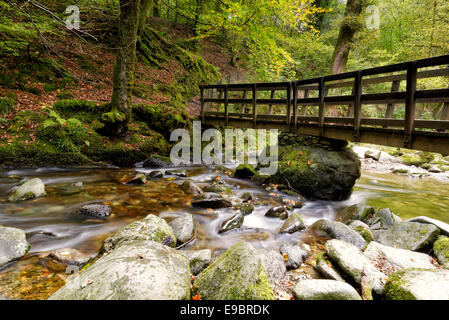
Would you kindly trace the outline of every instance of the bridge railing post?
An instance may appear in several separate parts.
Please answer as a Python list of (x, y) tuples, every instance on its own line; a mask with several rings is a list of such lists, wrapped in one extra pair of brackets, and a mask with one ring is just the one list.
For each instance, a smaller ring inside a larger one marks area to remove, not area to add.
[(225, 125), (228, 126), (229, 124), (229, 113), (228, 96), (228, 86), (226, 83), (224, 90), (225, 110)]
[(407, 71), (406, 82), (407, 80), (406, 89), (405, 112), (404, 142), (404, 148), (412, 148), (412, 143), (414, 127), (415, 120), (416, 102), (416, 94), (417, 76), (417, 72), (416, 61), (413, 61), (408, 64)]
[(200, 95), (201, 111), (201, 121), (204, 122), (205, 120), (205, 111), (204, 94), (204, 87), (202, 86), (200, 86)]
[(255, 82), (252, 87), (252, 100), (253, 108), (253, 127), (256, 128), (257, 124), (257, 85)]
[(292, 92), (291, 83), (288, 83), (286, 87), (287, 106), (286, 115), (286, 122), (288, 127), (290, 127), (291, 121), (291, 104)]
[(324, 102), (325, 94), (325, 82), (323, 77), (322, 76), (319, 80), (319, 116), (318, 114), (319, 120), (318, 122), (320, 130), (320, 135), (324, 135), (324, 127), (325, 107), (325, 100)]
[(293, 129), (295, 133), (296, 131), (297, 126), (298, 108), (297, 104), (298, 96), (298, 92), (297, 85), (296, 81), (292, 83), (293, 91)]
[(356, 141), (360, 141), (360, 131), (362, 115), (362, 106), (361, 102), (362, 90), (362, 76), (360, 71), (359, 71), (355, 74), (354, 81), (354, 100), (353, 104), (354, 112), (354, 122), (353, 126), (354, 134), (354, 140)]

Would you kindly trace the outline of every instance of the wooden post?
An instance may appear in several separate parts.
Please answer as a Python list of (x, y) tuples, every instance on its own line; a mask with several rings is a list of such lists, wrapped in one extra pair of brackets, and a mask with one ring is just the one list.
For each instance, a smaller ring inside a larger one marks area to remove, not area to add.
[(297, 102), (298, 98), (298, 92), (297, 85), (296, 81), (294, 82), (293, 83), (293, 109), (293, 129), (295, 133), (296, 131), (297, 124), (298, 110)]
[(356, 141), (360, 141), (360, 131), (362, 115), (362, 106), (361, 102), (362, 90), (362, 78), (361, 73), (362, 72), (358, 71), (355, 76), (354, 83), (354, 122), (353, 126), (354, 128), (354, 140)]
[[(351, 102), (348, 106), (348, 110), (347, 117), (354, 117), (354, 104), (352, 103)], [(355, 93), (355, 87), (353, 87), (351, 94), (352, 95), (356, 94)]]
[(324, 125), (325, 107), (324, 99), (325, 95), (325, 85), (324, 78), (320, 78), (319, 83), (319, 121), (320, 135), (323, 135), (324, 133)]
[(202, 85), (200, 88), (200, 95), (201, 111), (201, 121), (204, 122), (205, 120), (205, 112), (204, 95), (204, 89)]
[(444, 102), (441, 112), (441, 115), (440, 120), (449, 120), (449, 102)]
[(224, 90), (225, 108), (225, 125), (228, 126), (229, 122), (229, 113), (228, 96), (228, 86), (226, 83)]
[[(391, 103), (390, 102), (387, 106), (385, 117), (386, 118), (393, 118), (394, 114), (395, 105)], [(392, 82), (391, 91), (392, 92), (398, 92), (400, 85), (401, 80), (396, 80)]]
[(253, 127), (256, 128), (257, 122), (257, 85), (258, 84), (254, 83), (252, 88), (252, 92), (253, 108)]
[(404, 140), (404, 148), (412, 148), (412, 143), (414, 127), (415, 117), (416, 101), (415, 92), (416, 94), (417, 75), (417, 71), (416, 62), (414, 61), (409, 63), (407, 70), (407, 83), (406, 90), (405, 113), (405, 117)]
[[(304, 105), (302, 108), (302, 114), (303, 116), (307, 116), (307, 105)], [(309, 90), (305, 89), (307, 90), (304, 90), (304, 97), (303, 97), (304, 99), (309, 98)]]
[[(274, 99), (275, 91), (276, 90), (271, 90), (270, 97), (270, 99)], [(271, 103), (269, 106), (269, 115), (272, 115), (272, 111), (274, 110), (272, 110), (273, 106)]]
[[(245, 104), (241, 104), (240, 111), (240, 113), (246, 113), (246, 108)], [(242, 99), (246, 99), (246, 96), (247, 92), (245, 89), (243, 92)]]
[(290, 126), (291, 122), (291, 104), (292, 92), (291, 83), (288, 83), (287, 86), (286, 90), (287, 102), (286, 118), (287, 122), (287, 126)]

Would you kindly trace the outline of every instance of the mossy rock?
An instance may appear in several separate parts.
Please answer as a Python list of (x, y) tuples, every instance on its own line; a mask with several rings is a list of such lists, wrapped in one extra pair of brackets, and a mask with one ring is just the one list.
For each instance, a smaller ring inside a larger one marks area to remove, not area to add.
[(97, 109), (97, 104), (92, 101), (77, 100), (69, 99), (65, 99), (56, 102), (53, 106), (54, 110), (64, 116), (68, 116), (73, 114), (82, 112), (83, 113), (99, 112), (100, 110)]
[(238, 242), (229, 249), (212, 264), (195, 278), (195, 286), (204, 300), (274, 300), (274, 294), (266, 274), (264, 267), (256, 249), (250, 244), (246, 242)]
[(254, 169), (252, 165), (248, 164), (241, 164), (235, 169), (234, 176), (234, 177), (239, 178), (247, 179), (257, 175), (258, 174), (256, 170)]
[(445, 236), (441, 236), (434, 242), (433, 247), (433, 251), (438, 260), (438, 261), (443, 268), (448, 269), (449, 269), (449, 237)]
[(420, 155), (416, 154), (406, 154), (401, 157), (402, 162), (407, 165), (411, 166), (412, 165), (419, 166), (427, 162), (426, 161), (426, 160), (421, 157)]

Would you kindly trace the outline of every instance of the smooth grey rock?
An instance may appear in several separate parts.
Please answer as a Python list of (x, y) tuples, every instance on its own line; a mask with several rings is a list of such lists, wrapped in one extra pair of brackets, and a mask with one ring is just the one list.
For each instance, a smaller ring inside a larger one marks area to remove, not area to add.
[(304, 230), (306, 227), (303, 221), (300, 216), (296, 213), (292, 213), (287, 219), (284, 223), (280, 230), (281, 233), (290, 233), (290, 234), (295, 232)]
[(204, 193), (197, 195), (193, 197), (191, 202), (192, 206), (204, 208), (210, 208), (214, 209), (230, 207), (232, 206), (232, 202), (224, 198), (220, 195), (215, 193), (206, 192), (208, 193)]
[(259, 249), (258, 252), (266, 273), (270, 282), (272, 285), (281, 279), (287, 270), (282, 257), (278, 251), (271, 249)]
[(294, 287), (292, 291), (295, 299), (300, 300), (362, 300), (360, 296), (354, 288), (350, 285), (346, 283), (340, 281), (319, 279), (308, 279), (306, 280), (300, 280)]
[(324, 278), (331, 280), (333, 280), (345, 282), (345, 281), (341, 275), (336, 271), (332, 265), (332, 263), (323, 257), (318, 257), (316, 263), (316, 268)]
[(82, 266), (86, 264), (90, 259), (90, 257), (82, 253), (77, 250), (70, 248), (63, 248), (65, 249), (60, 249), (54, 250), (49, 253), (48, 257), (61, 263), (65, 265), (69, 265)]
[(1, 267), (10, 262), (18, 259), (24, 256), (28, 252), (30, 245), (26, 239), (26, 234), (23, 230), (15, 228), (10, 227), (0, 226), (0, 267)]
[(190, 287), (191, 283), (188, 259), (177, 251), (154, 241), (142, 240), (136, 240), (125, 243), (107, 255), (102, 257), (86, 269), (70, 278), (65, 285), (52, 295), (48, 300), (186, 300), (190, 299)]
[(271, 287), (262, 262), (257, 250), (251, 244), (242, 241), (235, 244), (196, 277), (195, 284), (201, 294), (201, 298), (205, 300), (274, 300), (274, 294)]
[(364, 217), (363, 222), (365, 222), (369, 226), (371, 230), (382, 230), (387, 229), (398, 223), (402, 221), (398, 216), (391, 212), (389, 208), (385, 208), (374, 212), (376, 213)]
[(446, 236), (440, 236), (437, 241), (434, 242), (433, 247), (433, 251), (441, 266), (446, 269), (449, 269), (449, 238)]
[(41, 179), (37, 178), (32, 179), (28, 180), (18, 187), (8, 199), (10, 202), (14, 202), (28, 200), (37, 198), (42, 197), (46, 195), (45, 186)]
[(385, 295), (387, 299), (392, 300), (449, 300), (449, 270), (425, 270), (407, 269), (409, 270), (400, 271), (391, 275), (385, 287)]
[(367, 247), (364, 252), (365, 256), (372, 261), (375, 266), (386, 275), (389, 275), (397, 271), (410, 268), (436, 269), (432, 262), (433, 261), (432, 257), (426, 254), (403, 249), (386, 246), (373, 241)]
[(381, 156), (381, 151), (377, 152), (374, 152), (370, 150), (367, 150), (364, 155), (364, 158), (367, 159), (372, 159), (376, 161), (379, 161)]
[(287, 270), (299, 268), (302, 264), (308, 257), (309, 253), (301, 244), (295, 244), (285, 243), (280, 246), (279, 250), (284, 259)]
[(416, 217), (406, 220), (406, 222), (415, 222), (432, 224), (439, 228), (440, 230), (440, 234), (443, 235), (449, 236), (449, 224), (445, 223), (441, 221), (424, 216), (419, 216), (417, 217)]
[(179, 251), (179, 252), (186, 256), (189, 259), (190, 269), (191, 274), (196, 276), (197, 275), (208, 266), (211, 260), (212, 253), (210, 249), (202, 249), (204, 250), (199, 250), (191, 251), (193, 250)]
[(348, 224), (349, 227), (353, 230), (360, 234), (365, 240), (368, 243), (374, 240), (374, 237), (368, 225), (359, 220), (355, 220)]
[(341, 223), (347, 224), (352, 221), (355, 220), (361, 220), (375, 212), (373, 208), (371, 207), (360, 204), (355, 204), (338, 210), (336, 217), (336, 221), (343, 222)]
[(316, 234), (327, 237), (331, 239), (337, 239), (345, 241), (354, 245), (359, 248), (365, 247), (367, 243), (363, 237), (358, 233), (351, 229), (351, 228), (340, 222), (334, 221), (329, 221), (324, 219), (320, 219), (313, 224), (311, 228)]
[(431, 246), (438, 237), (439, 233), (439, 229), (435, 226), (431, 224), (424, 224), (416, 222), (402, 222), (394, 225), (386, 230), (377, 230), (373, 231), (374, 239), (378, 242), (388, 246), (401, 248), (416, 251)]
[(375, 268), (371, 261), (355, 246), (349, 243), (336, 239), (327, 241), (326, 246), (326, 251), (329, 258), (339, 266), (341, 270), (353, 278), (357, 283), (361, 284), (364, 276), (371, 287), (376, 293), (381, 294), (385, 283), (386, 275)]
[[(115, 248), (129, 241), (136, 240), (150, 240), (158, 242), (162, 242), (168, 238), (175, 240), (177, 240), (171, 228), (164, 219), (158, 217), (152, 214), (142, 219), (125, 226), (116, 233), (110, 236), (104, 241), (102, 250), (109, 252)], [(176, 241), (170, 243), (174, 247)]]
[(105, 219), (109, 217), (111, 213), (111, 207), (110, 207), (106, 205), (93, 204), (91, 205), (86, 205), (82, 207), (79, 211), (79, 213), (83, 215), (101, 219)]
[(288, 218), (288, 213), (287, 209), (283, 206), (279, 206), (277, 207), (273, 207), (268, 210), (265, 214), (266, 217), (272, 217), (279, 218), (283, 220), (284, 220)]
[(194, 236), (194, 230), (195, 230), (193, 214), (186, 213), (168, 223), (170, 227), (171, 227), (176, 238), (180, 243), (184, 243), (193, 238)]
[(229, 231), (233, 229), (240, 228), (242, 225), (244, 221), (244, 215), (241, 213), (237, 213), (229, 218), (225, 219), (220, 225), (218, 232), (223, 233)]
[(204, 193), (203, 192), (203, 191), (199, 186), (194, 183), (190, 181), (184, 181), (180, 186), (183, 191), (187, 193), (196, 195)]

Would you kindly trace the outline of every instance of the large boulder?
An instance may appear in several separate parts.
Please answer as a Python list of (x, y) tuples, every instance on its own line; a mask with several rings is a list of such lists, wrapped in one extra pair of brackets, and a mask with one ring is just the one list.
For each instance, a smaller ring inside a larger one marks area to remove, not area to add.
[(15, 190), (11, 196), (7, 199), (11, 202), (15, 202), (38, 198), (46, 195), (45, 186), (41, 179), (37, 178), (33, 178), (25, 182)]
[(354, 281), (360, 284), (363, 282), (367, 282), (376, 293), (381, 294), (385, 283), (386, 275), (378, 270), (368, 258), (355, 246), (349, 243), (336, 239), (327, 241), (326, 246), (326, 251), (329, 258), (339, 266), (343, 271), (354, 279)]
[(194, 220), (193, 215), (189, 213), (186, 213), (180, 216), (181, 217), (176, 218), (169, 223), (169, 225), (172, 229), (175, 236), (179, 243), (184, 243), (188, 241), (193, 238), (194, 234)]
[(172, 240), (170, 245), (175, 246), (176, 238), (171, 228), (164, 219), (158, 217), (152, 214), (151, 214), (141, 220), (136, 221), (124, 227), (114, 234), (110, 236), (104, 241), (102, 250), (108, 252), (128, 241), (135, 240), (150, 240), (158, 242), (164, 242), (169, 236)]
[(199, 274), (195, 280), (195, 284), (200, 292), (202, 299), (209, 300), (274, 300), (274, 294), (265, 271), (264, 267), (257, 250), (250, 244), (246, 242), (237, 242), (205, 270)]
[(54, 300), (186, 300), (190, 299), (190, 282), (189, 262), (187, 258), (177, 251), (154, 241), (142, 240), (128, 241), (98, 260), (86, 269), (70, 278), (65, 285), (53, 294), (49, 299)]
[(392, 274), (389, 278), (385, 286), (384, 292), (387, 299), (394, 300), (449, 300), (449, 270), (434, 270), (412, 269), (408, 269)]
[(363, 237), (358, 233), (346, 225), (340, 222), (321, 219), (312, 224), (311, 228), (316, 234), (327, 237), (331, 239), (337, 239), (345, 241), (354, 245), (359, 248), (365, 247), (367, 243)]
[(232, 206), (232, 202), (219, 194), (208, 192), (200, 194), (199, 194), (193, 197), (191, 202), (192, 206), (204, 208), (210, 208), (214, 209), (231, 207)]
[(307, 280), (300, 280), (294, 287), (292, 291), (295, 299), (300, 300), (361, 300), (360, 296), (354, 288), (350, 285), (344, 282), (332, 280), (314, 279), (309, 279)]
[(389, 275), (397, 271), (410, 268), (436, 269), (432, 262), (433, 261), (432, 257), (426, 254), (403, 249), (386, 246), (373, 241), (367, 247), (364, 252), (365, 256), (372, 261), (377, 268), (387, 275)]
[(435, 241), (433, 245), (433, 249), (434, 253), (442, 267), (446, 269), (449, 269), (449, 237), (444, 236), (440, 236), (437, 241)]
[(268, 178), (268, 181), (274, 183), (285, 184), (287, 180), (292, 187), (306, 197), (312, 199), (337, 200), (343, 200), (348, 198), (356, 181), (360, 176), (360, 161), (355, 153), (351, 150), (340, 145), (330, 146), (327, 150), (319, 146), (308, 146), (300, 144), (294, 145), (279, 146), (279, 156), (278, 169), (276, 173)]
[(432, 245), (434, 241), (438, 238), (439, 233), (439, 229), (435, 226), (431, 224), (426, 224), (415, 222), (401, 222), (395, 224), (387, 230), (373, 230), (374, 240), (388, 246), (401, 248), (416, 251), (427, 248)]
[(0, 226), (0, 267), (1, 267), (10, 262), (20, 258), (24, 256), (30, 248), (30, 244), (26, 241), (26, 234), (23, 230), (15, 228), (10, 227)]
[(334, 267), (330, 261), (326, 259), (324, 254), (317, 257), (315, 267), (319, 272), (325, 279), (340, 281), (345, 282), (343, 278)]

